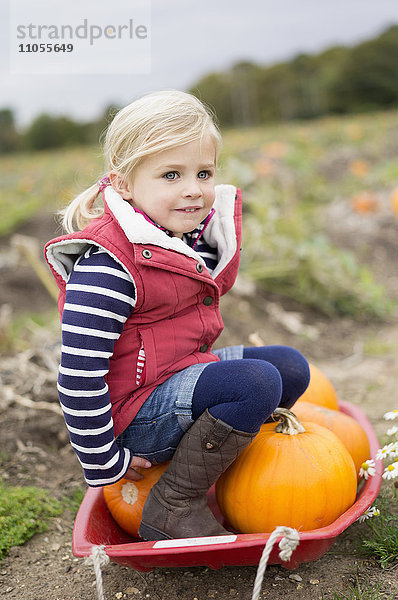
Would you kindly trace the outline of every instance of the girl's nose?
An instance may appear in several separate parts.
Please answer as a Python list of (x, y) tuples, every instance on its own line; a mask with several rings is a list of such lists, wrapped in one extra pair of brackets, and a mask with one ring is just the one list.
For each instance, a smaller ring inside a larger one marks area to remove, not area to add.
[(201, 187), (199, 183), (196, 178), (195, 179), (187, 181), (183, 192), (183, 196), (186, 197), (193, 197), (195, 198), (200, 197), (203, 195)]

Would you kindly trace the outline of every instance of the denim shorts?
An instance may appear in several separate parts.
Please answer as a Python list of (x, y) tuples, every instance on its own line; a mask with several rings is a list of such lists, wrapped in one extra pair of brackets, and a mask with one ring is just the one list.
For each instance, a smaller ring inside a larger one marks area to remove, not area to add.
[[(209, 363), (202, 363), (193, 365), (173, 375), (154, 390), (145, 402), (131, 423), (116, 439), (116, 443), (121, 447), (125, 447), (131, 450), (134, 456), (144, 457), (154, 464), (161, 463), (171, 459), (181, 438), (193, 423), (192, 414), (192, 399), (195, 386), (201, 374)], [(243, 355), (243, 345), (226, 347), (212, 352), (222, 360), (242, 359)]]

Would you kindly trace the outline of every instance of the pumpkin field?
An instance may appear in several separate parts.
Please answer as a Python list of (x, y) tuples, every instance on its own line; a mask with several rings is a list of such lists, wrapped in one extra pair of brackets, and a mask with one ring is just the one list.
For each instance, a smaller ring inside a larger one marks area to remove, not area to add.
[[(242, 188), (244, 223), (241, 271), (235, 287), (223, 298), (221, 307), (225, 328), (216, 346), (286, 344), (298, 348), (332, 383), (339, 399), (355, 404), (367, 415), (383, 446), (397, 440), (396, 423), (383, 417), (398, 408), (398, 111), (335, 117), (223, 132), (224, 144), (217, 177), (218, 183), (231, 183)], [(0, 367), (0, 419), (2, 432), (0, 454), (0, 597), (9, 600), (87, 600), (96, 598), (94, 568), (72, 554), (71, 543), (73, 523), (85, 490), (81, 468), (72, 450), (57, 399), (56, 382), (60, 347), (58, 318), (52, 283), (48, 281), (41, 250), (46, 241), (61, 231), (54, 215), (77, 193), (101, 177), (103, 167), (98, 146), (4, 155), (0, 162)], [(384, 478), (376, 505), (380, 515), (355, 523), (342, 533), (325, 555), (292, 571), (275, 564), (266, 569), (260, 598), (304, 600), (398, 600), (398, 479), (392, 469), (390, 479)], [(102, 569), (105, 599), (195, 600), (250, 600), (257, 566), (227, 566), (217, 571), (204, 566), (173, 568), (166, 566), (144, 573), (112, 563)], [(280, 502), (270, 490), (266, 503)], [(16, 514), (11, 527), (8, 515)], [(305, 405), (300, 409), (305, 419)]]

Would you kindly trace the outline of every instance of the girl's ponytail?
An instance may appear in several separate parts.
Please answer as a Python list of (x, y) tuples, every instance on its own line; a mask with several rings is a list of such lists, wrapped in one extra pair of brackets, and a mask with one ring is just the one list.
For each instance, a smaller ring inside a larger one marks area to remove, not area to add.
[(97, 182), (82, 192), (64, 209), (60, 211), (61, 221), (63, 228), (67, 233), (72, 233), (81, 230), (92, 220), (101, 216), (104, 211), (103, 205), (94, 205), (100, 192), (100, 184)]

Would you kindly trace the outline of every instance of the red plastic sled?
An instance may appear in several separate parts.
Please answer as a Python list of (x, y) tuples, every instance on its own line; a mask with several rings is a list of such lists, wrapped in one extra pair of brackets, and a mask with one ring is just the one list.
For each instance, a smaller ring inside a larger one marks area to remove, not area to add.
[[(90, 556), (92, 545), (105, 545), (105, 551), (113, 562), (142, 571), (148, 571), (157, 567), (176, 567), (207, 566), (214, 569), (230, 566), (257, 565), (270, 534), (241, 534), (204, 538), (196, 538), (150, 542), (140, 542), (125, 533), (115, 522), (109, 512), (104, 501), (102, 488), (88, 488), (76, 517), (73, 533), (72, 544), (73, 554), (78, 557)], [(376, 475), (368, 479), (361, 488), (353, 505), (329, 526), (300, 533), (300, 541), (289, 562), (283, 562), (284, 566), (291, 569), (297, 568), (302, 562), (314, 561), (324, 555), (332, 545), (337, 537), (371, 506), (378, 494), (382, 479), (383, 461), (376, 461)], [(379, 444), (373, 428), (361, 409), (348, 402), (341, 401), (339, 405), (342, 412), (349, 415), (359, 422), (366, 431), (370, 445), (371, 458), (375, 459)], [(222, 518), (217, 506), (213, 487), (208, 494), (208, 502), (217, 518)], [(276, 545), (270, 555), (269, 564), (281, 564)]]

